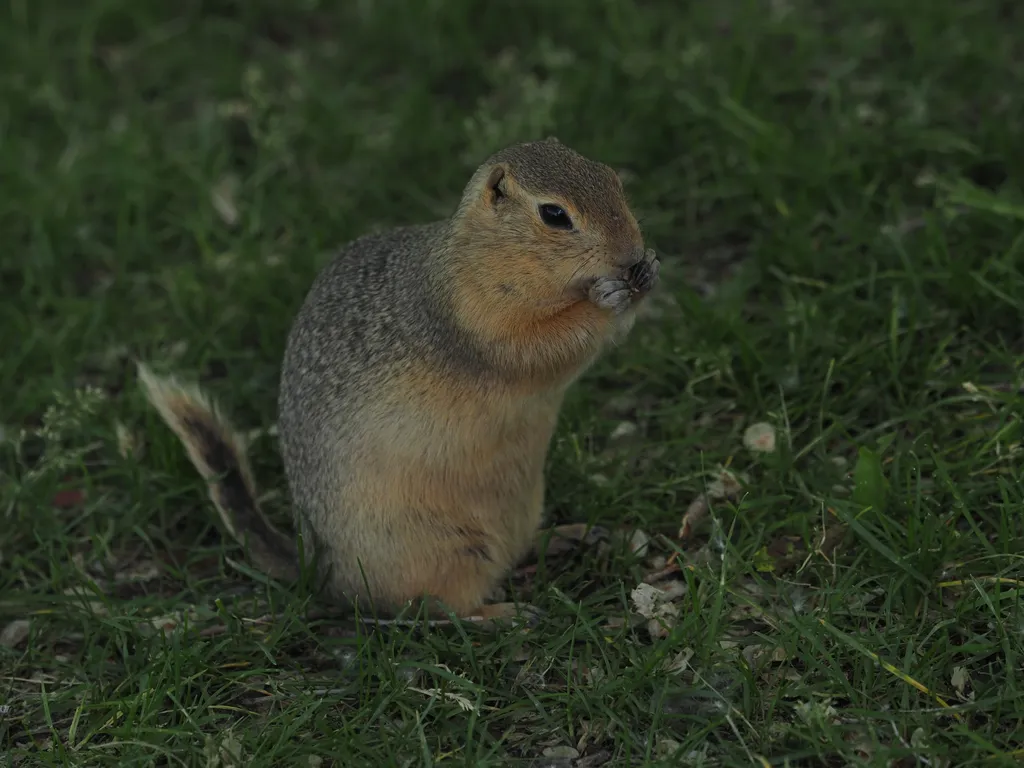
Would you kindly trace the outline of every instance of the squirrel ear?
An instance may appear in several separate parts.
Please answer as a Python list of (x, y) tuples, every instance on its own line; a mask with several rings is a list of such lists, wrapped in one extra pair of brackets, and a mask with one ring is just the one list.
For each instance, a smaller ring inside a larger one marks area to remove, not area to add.
[(485, 189), (491, 203), (496, 204), (506, 197), (505, 179), (506, 173), (506, 168), (502, 165), (496, 165), (490, 171), (487, 178)]

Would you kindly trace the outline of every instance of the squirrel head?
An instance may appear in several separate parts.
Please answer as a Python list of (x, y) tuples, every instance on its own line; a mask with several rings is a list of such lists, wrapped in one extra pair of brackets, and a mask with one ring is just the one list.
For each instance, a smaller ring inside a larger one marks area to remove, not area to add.
[(595, 278), (620, 274), (643, 258), (644, 242), (638, 224), (627, 203), (620, 178), (609, 166), (587, 159), (553, 138), (510, 146), (492, 155), (481, 165), (466, 186), (459, 208), (452, 220), (450, 237), (455, 248), (459, 282), (493, 295), (494, 305), (509, 309), (512, 302), (523, 310), (543, 310), (575, 301)]

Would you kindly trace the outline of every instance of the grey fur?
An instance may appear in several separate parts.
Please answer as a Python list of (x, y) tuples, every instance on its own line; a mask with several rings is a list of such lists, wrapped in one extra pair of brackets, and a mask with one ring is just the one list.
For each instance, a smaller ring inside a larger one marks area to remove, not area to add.
[[(460, 220), (489, 171), (499, 164), (505, 165), (517, 184), (534, 193), (549, 193), (571, 199), (579, 212), (621, 239), (615, 228), (624, 218), (621, 184), (614, 173), (553, 140), (506, 148), (489, 158), (471, 179), (453, 219), (366, 236), (346, 245), (317, 277), (296, 318), (288, 339), (281, 374), (278, 421), (282, 455), (297, 521), (307, 549), (311, 544), (322, 569), (335, 566), (351, 575), (357, 554), (373, 549), (362, 544), (360, 527), (345, 522), (355, 512), (339, 507), (339, 501), (352, 498), (345, 485), (358, 467), (373, 459), (360, 451), (379, 452), (379, 430), (389, 423), (388, 409), (397, 407), (391, 385), (409, 386), (411, 369), (430, 370), (483, 391), (505, 374), (472, 334), (464, 328), (452, 310), (450, 253)], [(596, 303), (622, 313), (631, 303), (629, 286), (620, 279), (600, 278), (590, 291)], [(327, 579), (328, 590), (341, 599), (338, 589), (358, 589), (343, 579)], [(502, 293), (516, 291), (515, 276), (510, 274), (509, 287), (499, 287)]]
[(629, 283), (622, 279), (614, 277), (599, 277), (594, 282), (588, 292), (589, 299), (600, 307), (610, 309), (616, 314), (620, 314), (630, 307), (632, 299), (632, 294)]
[(438, 259), (449, 224), (443, 221), (361, 237), (345, 246), (315, 279), (290, 331), (283, 361), (279, 395), (279, 430), (282, 456), (297, 517), (305, 542), (312, 543), (322, 558), (322, 542), (317, 532), (329, 516), (340, 513), (330, 503), (342, 496), (340, 486), (345, 480), (345, 462), (359, 459), (348, 454), (344, 447), (356, 445), (383, 384), (403, 375), (403, 369), (414, 361), (427, 361), (439, 371), (481, 377), (489, 375), (485, 358), (447, 311), (444, 287), (437, 282)]

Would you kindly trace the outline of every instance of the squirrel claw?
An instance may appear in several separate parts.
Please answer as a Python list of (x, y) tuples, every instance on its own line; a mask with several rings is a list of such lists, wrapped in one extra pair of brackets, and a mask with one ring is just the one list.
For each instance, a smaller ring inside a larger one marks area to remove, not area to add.
[(642, 259), (631, 266), (617, 277), (606, 276), (597, 278), (592, 282), (588, 290), (588, 298), (599, 307), (610, 310), (615, 314), (619, 314), (626, 310), (632, 302), (648, 294), (658, 282), (661, 264), (654, 249), (647, 249)]
[(626, 273), (626, 280), (632, 292), (637, 295), (643, 295), (650, 292), (657, 283), (660, 271), (660, 263), (653, 249), (647, 249), (644, 259), (633, 265)]
[(601, 308), (610, 310), (616, 314), (623, 312), (630, 304), (632, 296), (629, 284), (624, 280), (614, 277), (599, 277), (592, 284), (588, 291), (588, 296), (595, 305)]

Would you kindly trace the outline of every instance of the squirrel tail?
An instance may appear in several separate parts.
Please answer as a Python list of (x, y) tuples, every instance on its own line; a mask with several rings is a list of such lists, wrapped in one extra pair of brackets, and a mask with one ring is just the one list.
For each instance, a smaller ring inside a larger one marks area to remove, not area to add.
[(208, 485), (210, 495), (225, 527), (237, 541), (248, 548), (255, 564), (260, 570), (276, 579), (295, 582), (299, 576), (299, 559), (296, 544), (268, 520), (259, 508), (255, 485), (242, 438), (219, 412), (215, 405), (196, 387), (182, 384), (171, 378), (159, 378), (144, 364), (138, 362), (138, 374), (147, 398), (184, 445), (191, 461)]

